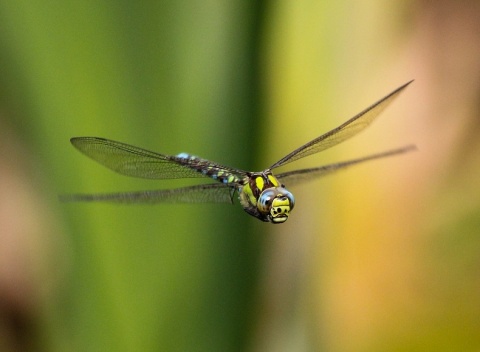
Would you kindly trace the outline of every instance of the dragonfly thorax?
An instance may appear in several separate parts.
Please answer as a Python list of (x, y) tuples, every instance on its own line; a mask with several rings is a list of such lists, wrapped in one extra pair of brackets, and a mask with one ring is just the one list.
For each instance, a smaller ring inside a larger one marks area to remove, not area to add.
[(281, 185), (277, 178), (273, 176), (270, 172), (251, 173), (244, 181), (244, 185), (240, 188), (239, 197), (241, 203), (245, 211), (251, 215), (256, 217), (262, 221), (274, 223), (282, 223), (287, 220), (290, 212), (294, 206), (294, 198), (292, 194)]

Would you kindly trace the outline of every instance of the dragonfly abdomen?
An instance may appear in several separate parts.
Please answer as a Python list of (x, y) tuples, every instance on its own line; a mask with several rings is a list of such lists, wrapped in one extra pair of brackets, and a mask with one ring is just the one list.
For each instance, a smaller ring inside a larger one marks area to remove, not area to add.
[(175, 156), (175, 160), (179, 163), (192, 169), (200, 173), (217, 181), (221, 182), (225, 184), (237, 183), (241, 181), (241, 178), (233, 173), (228, 169), (217, 164), (202, 158), (186, 153), (181, 153)]

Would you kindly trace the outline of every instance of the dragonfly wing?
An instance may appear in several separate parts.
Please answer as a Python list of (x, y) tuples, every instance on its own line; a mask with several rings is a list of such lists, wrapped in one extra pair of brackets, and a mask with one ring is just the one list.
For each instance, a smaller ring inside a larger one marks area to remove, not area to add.
[(60, 199), (65, 202), (98, 202), (121, 203), (129, 204), (140, 203), (150, 204), (163, 203), (233, 203), (233, 198), (236, 188), (233, 186), (229, 186), (218, 183), (213, 184), (197, 185), (188, 187), (172, 189), (131, 192), (117, 193), (91, 194), (74, 194), (61, 196)]
[(276, 176), (281, 182), (289, 186), (315, 179), (322, 176), (328, 175), (339, 170), (344, 169), (357, 164), (386, 157), (397, 155), (416, 150), (416, 146), (410, 145), (405, 147), (388, 151), (381, 153), (372, 155), (357, 159), (313, 168), (296, 170), (280, 174)]
[(129, 176), (151, 179), (169, 179), (206, 177), (203, 174), (187, 166), (182, 164), (180, 159), (176, 157), (153, 152), (123, 143), (96, 137), (77, 137), (71, 139), (71, 144), (84, 154), (106, 167), (118, 173)]
[(315, 153), (325, 150), (338, 144), (355, 135), (370, 125), (371, 122), (413, 81), (410, 81), (395, 90), (377, 102), (336, 128), (320, 136), (297, 149), (292, 152), (271, 166), (270, 169), (272, 169)]

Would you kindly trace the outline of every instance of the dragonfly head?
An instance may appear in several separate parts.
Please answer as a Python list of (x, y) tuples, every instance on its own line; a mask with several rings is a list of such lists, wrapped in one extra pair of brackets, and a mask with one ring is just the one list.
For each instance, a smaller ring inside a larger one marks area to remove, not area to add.
[(266, 189), (261, 193), (257, 203), (257, 207), (260, 213), (265, 214), (269, 221), (273, 223), (281, 223), (285, 222), (288, 218), (290, 212), (293, 208), (295, 203), (293, 195), (283, 187), (274, 187)]

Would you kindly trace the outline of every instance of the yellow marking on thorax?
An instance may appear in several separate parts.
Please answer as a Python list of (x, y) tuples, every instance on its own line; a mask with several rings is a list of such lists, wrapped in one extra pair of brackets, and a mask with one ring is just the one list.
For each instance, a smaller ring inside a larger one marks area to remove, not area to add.
[(245, 184), (242, 189), (242, 193), (244, 193), (248, 198), (250, 202), (253, 206), (256, 206), (257, 204), (257, 200), (253, 194), (252, 190), (249, 184)]
[(257, 188), (261, 191), (263, 191), (264, 185), (264, 181), (262, 177), (256, 177), (255, 181)]
[(268, 175), (268, 178), (272, 184), (276, 187), (280, 186), (279, 185), (279, 183), (277, 179), (272, 175)]

